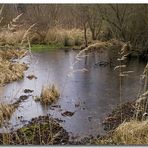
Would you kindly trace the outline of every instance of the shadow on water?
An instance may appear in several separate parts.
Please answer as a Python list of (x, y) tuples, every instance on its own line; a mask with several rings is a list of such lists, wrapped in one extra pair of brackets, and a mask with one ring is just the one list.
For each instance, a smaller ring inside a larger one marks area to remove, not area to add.
[[(60, 105), (60, 107), (56, 107), (42, 106), (39, 102), (35, 102), (32, 96), (29, 97), (29, 99), (22, 103), (20, 107), (16, 110), (11, 119), (10, 122), (13, 128), (17, 128), (23, 125), (32, 118), (41, 115), (51, 114), (53, 117), (58, 118), (63, 120), (62, 124), (65, 129), (73, 135), (82, 137), (91, 135), (95, 136), (99, 134), (103, 134), (104, 132), (101, 122), (106, 115), (111, 112), (114, 107), (119, 103), (119, 78), (114, 70), (108, 66), (104, 67), (94, 67), (93, 64), (94, 59), (89, 58), (91, 62), (88, 62), (87, 66), (88, 70), (87, 72), (78, 72), (74, 73), (69, 77), (68, 75), (70, 71), (70, 65), (74, 62), (77, 52), (72, 51), (66, 52), (59, 50), (54, 50), (49, 52), (45, 52), (33, 53), (32, 59), (28, 56), (23, 59), (31, 67), (25, 72), (25, 78), (24, 79), (7, 85), (0, 90), (1, 99), (5, 99), (9, 102), (13, 102), (14, 98), (18, 98), (20, 96), (24, 94), (23, 91), (25, 89), (30, 89), (35, 91), (31, 93), (34, 97), (40, 94), (42, 86), (46, 84), (50, 84), (54, 83), (59, 88), (61, 95), (59, 100), (56, 104)], [(140, 63), (136, 60), (128, 62), (127, 70), (133, 70), (134, 72), (127, 77), (123, 79), (122, 86), (122, 100), (123, 102), (131, 100), (135, 98), (139, 89), (140, 79), (139, 75), (142, 74), (143, 69), (145, 65), (144, 63)], [(70, 117), (65, 117), (61, 114), (66, 111), (74, 112), (74, 115)], [(29, 74), (33, 74), (38, 78), (30, 80), (26, 78)], [(76, 65), (80, 68), (84, 68), (84, 61), (82, 61)], [(17, 118), (21, 116), (21, 119)]]

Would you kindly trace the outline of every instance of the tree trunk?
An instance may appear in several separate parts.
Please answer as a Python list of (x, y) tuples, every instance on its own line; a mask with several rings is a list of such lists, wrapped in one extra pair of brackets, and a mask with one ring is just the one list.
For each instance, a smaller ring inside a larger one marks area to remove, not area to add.
[(86, 22), (85, 24), (84, 22), (84, 37), (85, 43), (85, 47), (88, 47), (87, 34)]
[(97, 36), (95, 32), (95, 29), (91, 29), (92, 36), (92, 40), (96, 40), (97, 38)]

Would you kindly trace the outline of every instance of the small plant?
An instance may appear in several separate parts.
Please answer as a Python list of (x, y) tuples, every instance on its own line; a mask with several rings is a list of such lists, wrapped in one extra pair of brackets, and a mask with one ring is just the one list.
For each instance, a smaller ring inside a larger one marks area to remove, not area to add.
[(49, 87), (50, 86), (43, 86), (42, 89), (40, 97), (37, 98), (37, 101), (38, 99), (41, 103), (46, 104), (51, 104), (57, 100), (60, 96), (60, 94), (54, 84), (53, 85)]

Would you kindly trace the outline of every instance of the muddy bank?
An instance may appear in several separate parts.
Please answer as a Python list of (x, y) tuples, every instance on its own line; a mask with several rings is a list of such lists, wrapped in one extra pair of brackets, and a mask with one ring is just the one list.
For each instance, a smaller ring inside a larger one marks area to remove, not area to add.
[(135, 105), (135, 101), (131, 101), (133, 102), (127, 102), (124, 104), (117, 106), (118, 107), (114, 109), (104, 120), (102, 124), (103, 124), (105, 130), (108, 131), (113, 130), (118, 127), (122, 122), (123, 124), (123, 121), (130, 121), (130, 119), (134, 117), (134, 113), (136, 112)]
[[(143, 115), (140, 111), (136, 119), (136, 111), (137, 113), (136, 106), (136, 102), (135, 100), (133, 101), (127, 102), (119, 106), (112, 111), (112, 113), (107, 116), (104, 120), (102, 124), (103, 124), (104, 128), (107, 132), (104, 136), (101, 136), (97, 138), (91, 140), (91, 143), (97, 145), (102, 144), (109, 145), (107, 144), (114, 145), (125, 144), (146, 144), (146, 142), (142, 143), (143, 141), (139, 135), (139, 142), (137, 141), (132, 142), (134, 138), (138, 138), (136, 136), (130, 137), (131, 133), (129, 133), (133, 131), (133, 132), (137, 133), (137, 132), (134, 128), (136, 125), (138, 130), (139, 128), (139, 132), (142, 132), (143, 129), (139, 126), (142, 125), (147, 126), (147, 121), (143, 121)], [(128, 138), (129, 136), (130, 138), (128, 141), (125, 137), (126, 133)], [(143, 138), (147, 138), (145, 133), (143, 136)], [(128, 134), (128, 130), (130, 127), (131, 129)], [(125, 138), (127, 140), (122, 140)], [(147, 131), (145, 128), (144, 131)], [(127, 129), (126, 127), (127, 125)]]
[(10, 134), (6, 133), (0, 134), (0, 144), (7, 145), (11, 144), (12, 145), (54, 145), (64, 145), (69, 143), (69, 138), (68, 134), (60, 125), (56, 120), (49, 116), (40, 116), (36, 118), (34, 118), (26, 125), (14, 132), (8, 133)]
[(57, 119), (59, 118), (52, 118), (50, 114), (49, 115), (43, 116), (41, 116), (34, 118), (21, 128), (15, 131), (13, 131), (9, 133), (0, 133), (0, 144), (3, 145), (91, 145), (91, 141), (92, 141), (95, 139), (91, 136), (83, 138), (80, 140), (75, 140), (75, 137), (71, 137), (70, 138), (69, 133), (59, 124), (64, 121)]
[(95, 138), (91, 140), (91, 144), (98, 145), (102, 144), (105, 145), (109, 145), (107, 144), (114, 145), (120, 144), (116, 142), (113, 137), (114, 133), (118, 126), (120, 126), (123, 122), (127, 122), (131, 120), (134, 117), (136, 109), (135, 111), (135, 101), (129, 101), (131, 102), (127, 102), (118, 106), (106, 117), (102, 123), (104, 127), (104, 131), (105, 129), (107, 133), (103, 136), (101, 136), (97, 138)]
[(134, 117), (136, 109), (135, 111), (135, 101), (130, 101), (132, 102), (127, 102), (123, 104), (118, 106), (106, 117), (102, 123), (104, 127), (104, 131), (105, 129), (107, 133), (104, 135), (93, 139), (89, 142), (93, 145), (116, 145), (121, 144), (123, 143), (119, 143), (114, 139), (114, 135), (117, 128), (124, 122), (128, 122)]

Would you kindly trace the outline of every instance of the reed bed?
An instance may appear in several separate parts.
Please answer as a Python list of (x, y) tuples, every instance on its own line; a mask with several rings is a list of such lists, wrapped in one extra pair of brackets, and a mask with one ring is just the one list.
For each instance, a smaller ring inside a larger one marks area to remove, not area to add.
[[(56, 43), (66, 46), (78, 46), (84, 44), (84, 34), (83, 30), (77, 29), (72, 29), (68, 30), (60, 28), (51, 28), (53, 29), (49, 29), (45, 37), (45, 42), (49, 44), (52, 43)], [(91, 35), (89, 31), (88, 31), (87, 35), (88, 39), (88, 41), (91, 41)]]
[(4, 30), (0, 32), (0, 43), (1, 47), (3, 45), (15, 45), (21, 43), (23, 36), (25, 32), (25, 29), (20, 29), (22, 30), (18, 30), (15, 32), (11, 32), (8, 30)]

